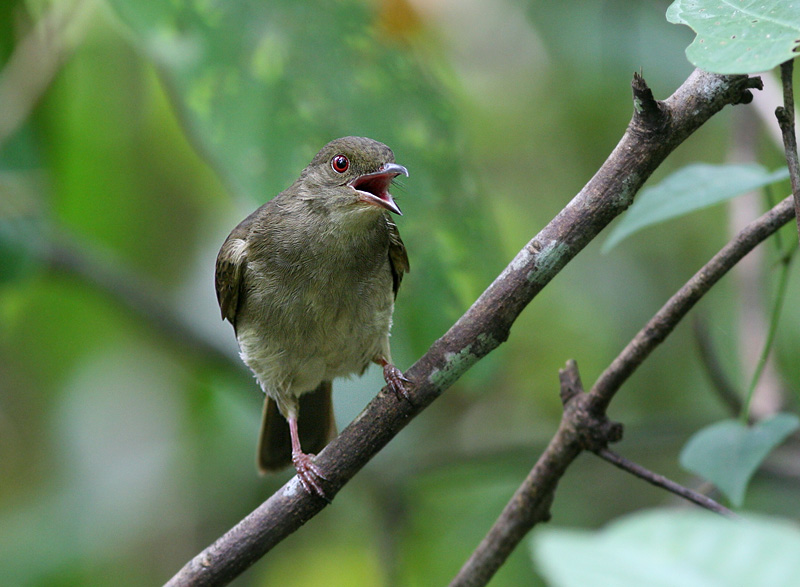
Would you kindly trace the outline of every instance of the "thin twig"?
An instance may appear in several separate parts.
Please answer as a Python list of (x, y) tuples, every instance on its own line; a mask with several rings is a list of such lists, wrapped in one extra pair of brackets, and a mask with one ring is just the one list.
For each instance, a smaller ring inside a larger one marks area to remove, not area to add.
[[(779, 324), (781, 312), (785, 299), (788, 282), (791, 254), (784, 256), (781, 260), (780, 271), (771, 313), (768, 331), (746, 393), (739, 419), (745, 424), (751, 420), (750, 408), (756, 388), (769, 358), (773, 343)], [(794, 200), (796, 206), (798, 200)]]
[(793, 74), (793, 60), (789, 60), (781, 64), (781, 77), (782, 81), (784, 105), (777, 108), (775, 113), (782, 133), (786, 161), (789, 171), (799, 236), (800, 238), (800, 161), (798, 161), (798, 150), (795, 126), (795, 113), (792, 82)]
[(653, 472), (633, 462), (606, 448), (595, 451), (596, 455), (619, 468), (653, 485), (664, 489), (701, 507), (731, 518), (739, 518), (736, 514), (709, 497), (679, 484), (659, 474)]

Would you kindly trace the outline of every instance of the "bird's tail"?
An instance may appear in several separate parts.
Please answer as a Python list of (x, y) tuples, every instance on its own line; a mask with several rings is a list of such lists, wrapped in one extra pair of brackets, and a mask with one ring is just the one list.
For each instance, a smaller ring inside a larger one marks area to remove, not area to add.
[[(323, 449), (336, 433), (332, 402), (332, 381), (324, 381), (313, 391), (302, 394), (299, 398), (298, 421), (298, 430), (303, 452), (315, 454)], [(288, 423), (280, 413), (274, 400), (267, 395), (264, 405), (261, 430), (258, 445), (257, 464), (261, 472), (277, 471), (291, 464), (291, 441)]]

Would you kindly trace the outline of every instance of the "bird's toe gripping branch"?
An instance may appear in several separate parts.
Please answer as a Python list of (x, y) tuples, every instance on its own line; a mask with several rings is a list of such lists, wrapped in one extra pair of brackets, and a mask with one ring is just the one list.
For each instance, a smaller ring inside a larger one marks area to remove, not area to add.
[(397, 367), (390, 363), (384, 358), (380, 357), (374, 361), (383, 368), (383, 373), (384, 379), (389, 389), (400, 399), (404, 399), (410, 402), (411, 400), (408, 388), (412, 382), (407, 378), (403, 374)]

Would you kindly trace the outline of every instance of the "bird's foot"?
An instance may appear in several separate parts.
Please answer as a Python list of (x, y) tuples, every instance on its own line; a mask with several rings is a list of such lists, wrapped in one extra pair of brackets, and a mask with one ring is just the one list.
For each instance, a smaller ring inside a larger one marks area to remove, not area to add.
[(305, 490), (310, 494), (318, 496), (330, 503), (331, 501), (326, 494), (321, 485), (321, 481), (326, 479), (313, 461), (313, 455), (301, 452), (297, 452), (292, 454), (292, 461), (297, 472), (298, 477)]
[(386, 361), (382, 361), (384, 378), (390, 390), (395, 393), (398, 399), (404, 399), (411, 402), (411, 398), (407, 386), (412, 383), (409, 379), (405, 377), (399, 369)]

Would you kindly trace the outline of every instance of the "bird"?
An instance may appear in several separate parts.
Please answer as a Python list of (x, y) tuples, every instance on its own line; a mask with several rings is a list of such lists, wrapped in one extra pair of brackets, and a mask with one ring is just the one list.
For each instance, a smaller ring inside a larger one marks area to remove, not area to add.
[(292, 463), (305, 491), (327, 499), (323, 486), (325, 478), (312, 459), (336, 434), (331, 395), (333, 379), (363, 373), (372, 362), (381, 366), (387, 387), (400, 397), (408, 397), (409, 380), (392, 362), (389, 339), (396, 296), (404, 274), (411, 270), (406, 249), (392, 216), (403, 214), (388, 189), (398, 175), (408, 176), (407, 168), (396, 163), (391, 148), (371, 138), (350, 136), (330, 141), (316, 155), (293, 184), (253, 212), (233, 229), (220, 248), (216, 261), (215, 287), (222, 318), (232, 323), (242, 359), (255, 376), (265, 395), (256, 461), (262, 473), (278, 470)]

